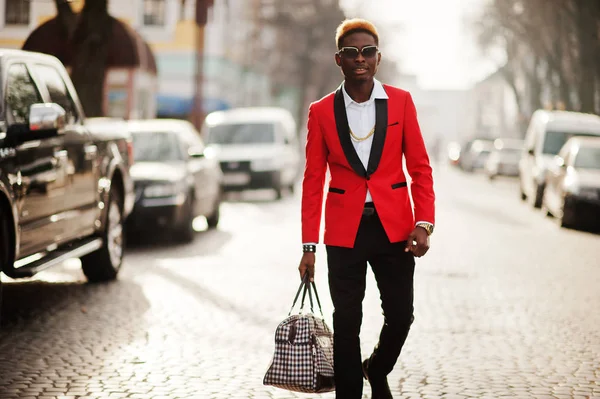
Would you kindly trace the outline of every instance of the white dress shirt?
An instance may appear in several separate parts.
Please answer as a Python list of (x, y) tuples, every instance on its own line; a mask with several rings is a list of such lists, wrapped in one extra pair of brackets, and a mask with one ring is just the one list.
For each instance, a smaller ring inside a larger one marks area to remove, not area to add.
[[(370, 98), (366, 102), (358, 103), (351, 98), (342, 84), (342, 89), (346, 110), (349, 127), (356, 137), (366, 137), (375, 126), (376, 116), (375, 99), (388, 99), (388, 96), (384, 89), (382, 84), (378, 80), (374, 79), (374, 86)], [(363, 141), (356, 141), (351, 137), (352, 144), (366, 171), (368, 165), (373, 139), (373, 134), (369, 138)], [(371, 192), (367, 191), (365, 202), (372, 202)]]

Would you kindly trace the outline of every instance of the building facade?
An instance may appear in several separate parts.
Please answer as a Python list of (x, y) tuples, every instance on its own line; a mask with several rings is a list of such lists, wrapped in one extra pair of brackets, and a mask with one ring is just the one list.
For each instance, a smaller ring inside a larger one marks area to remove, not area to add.
[(474, 85), (470, 91), (468, 97), (468, 106), (469, 114), (467, 128), (463, 138), (498, 138), (502, 137), (513, 138), (521, 138), (523, 134), (520, 114), (515, 97), (515, 93), (503, 75), (502, 68), (498, 70)]

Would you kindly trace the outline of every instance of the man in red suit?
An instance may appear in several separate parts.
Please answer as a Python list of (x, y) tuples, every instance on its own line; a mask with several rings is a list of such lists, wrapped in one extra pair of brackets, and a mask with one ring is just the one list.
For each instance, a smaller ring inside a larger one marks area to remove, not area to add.
[[(433, 232), (434, 216), (434, 193), (431, 167), (417, 119), (416, 109), (410, 94), (398, 88), (382, 84), (374, 78), (382, 56), (378, 49), (379, 37), (376, 29), (369, 21), (354, 19), (345, 21), (337, 28), (335, 61), (346, 79), (338, 89), (310, 106), (308, 117), (308, 130), (302, 198), (302, 228), (303, 254), (299, 268), (301, 276), (308, 272), (312, 281), (314, 274), (316, 245), (319, 241), (322, 204), (327, 166), (331, 176), (326, 200), (324, 241), (327, 251), (330, 290), (335, 311), (333, 316), (336, 395), (338, 399), (361, 399), (364, 378), (370, 382), (373, 399), (392, 398), (387, 379), (397, 360), (413, 320), (413, 280), (415, 257), (422, 257), (429, 250), (429, 235)], [(359, 332), (362, 320), (362, 302), (365, 291), (367, 262), (371, 267), (379, 288), (385, 320), (378, 343), (370, 357), (361, 363)], [(412, 205), (403, 168), (403, 157), (411, 180)]]

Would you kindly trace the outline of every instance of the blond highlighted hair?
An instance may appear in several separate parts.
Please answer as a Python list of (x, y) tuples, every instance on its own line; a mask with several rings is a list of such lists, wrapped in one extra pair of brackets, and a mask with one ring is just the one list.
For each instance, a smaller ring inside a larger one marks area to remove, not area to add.
[(379, 45), (379, 36), (376, 27), (371, 22), (364, 19), (356, 18), (344, 20), (337, 28), (335, 37), (336, 45), (338, 49), (341, 47), (341, 43), (345, 37), (352, 33), (359, 32), (364, 32), (369, 34), (373, 36), (377, 45)]

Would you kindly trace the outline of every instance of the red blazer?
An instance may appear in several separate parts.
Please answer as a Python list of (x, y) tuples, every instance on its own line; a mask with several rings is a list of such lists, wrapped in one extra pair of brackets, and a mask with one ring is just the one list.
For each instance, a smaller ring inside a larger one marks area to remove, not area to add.
[[(306, 147), (306, 164), (304, 174), (302, 197), (302, 242), (319, 242), (319, 236), (326, 170), (328, 165), (331, 177), (326, 200), (324, 243), (331, 246), (353, 247), (357, 233), (368, 188), (383, 226), (391, 243), (405, 241), (415, 225), (415, 220), (434, 223), (434, 193), (431, 167), (417, 119), (416, 109), (409, 93), (395, 87), (383, 85), (389, 99), (376, 99), (376, 125), (367, 170), (362, 164), (351, 142), (343, 94), (341, 89), (310, 105), (308, 117), (308, 131)], [(403, 155), (406, 161), (407, 170), (412, 180), (410, 189), (414, 206), (412, 205), (402, 164)]]

